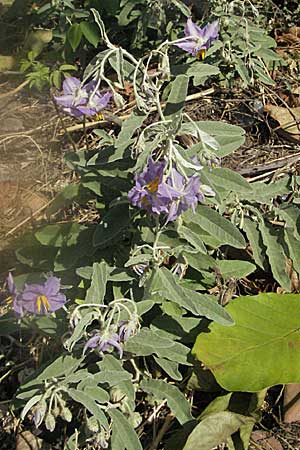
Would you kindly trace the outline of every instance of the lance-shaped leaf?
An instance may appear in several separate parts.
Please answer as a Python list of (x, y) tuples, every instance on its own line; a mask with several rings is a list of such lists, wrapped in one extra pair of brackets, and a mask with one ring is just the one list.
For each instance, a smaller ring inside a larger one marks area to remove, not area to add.
[(183, 424), (193, 419), (191, 412), (191, 405), (177, 387), (169, 384), (162, 380), (145, 379), (141, 383), (141, 388), (145, 391), (153, 394), (156, 399), (162, 400), (166, 399), (169, 407), (180, 423)]
[(276, 384), (298, 383), (300, 371), (300, 324), (299, 294), (281, 294), (266, 293), (255, 296), (240, 297), (229, 303), (226, 309), (235, 321), (235, 327), (223, 327), (215, 323), (210, 325), (210, 332), (199, 334), (192, 352), (212, 371), (219, 384), (228, 391), (240, 391), (255, 392)]
[(165, 120), (169, 120), (171, 123), (171, 128), (176, 131), (177, 131), (179, 125), (181, 121), (182, 110), (183, 110), (187, 93), (188, 83), (190, 78), (184, 75), (180, 75), (175, 78), (172, 84), (171, 89), (165, 109), (164, 114)]
[[(113, 422), (113, 426), (112, 431), (113, 435), (121, 436), (121, 442), (118, 442), (118, 447), (111, 447), (117, 449), (124, 448), (132, 450), (142, 450), (142, 446), (140, 442), (136, 433), (130, 424), (125, 416), (117, 409), (109, 409), (108, 413), (111, 418)], [(119, 438), (116, 439), (119, 441)]]
[(166, 268), (160, 268), (155, 271), (149, 290), (154, 294), (158, 293), (167, 299), (176, 303), (196, 315), (200, 315), (225, 325), (232, 325), (233, 323), (232, 319), (227, 313), (224, 308), (219, 305), (214, 297), (207, 294), (201, 294), (195, 291), (181, 287), (177, 282), (174, 275)]
[(277, 230), (276, 228), (261, 221), (259, 224), (259, 229), (261, 233), (264, 244), (266, 248), (266, 252), (271, 266), (273, 276), (280, 285), (283, 288), (287, 291), (290, 291), (291, 287), (291, 283), (286, 271), (286, 256), (283, 244), (282, 234), (282, 230)]
[(103, 260), (101, 263), (93, 263), (93, 271), (91, 283), (86, 295), (85, 302), (88, 303), (100, 304), (104, 302), (103, 301), (106, 290), (107, 279), (108, 279), (109, 268)]
[(226, 219), (222, 216), (216, 211), (206, 206), (202, 205), (198, 205), (195, 215), (192, 211), (187, 211), (183, 216), (185, 221), (189, 223), (190, 222), (196, 223), (198, 225), (205, 231), (211, 235), (219, 240), (223, 245), (227, 244), (237, 248), (245, 248), (246, 244), (244, 237), (241, 233), (230, 221)]

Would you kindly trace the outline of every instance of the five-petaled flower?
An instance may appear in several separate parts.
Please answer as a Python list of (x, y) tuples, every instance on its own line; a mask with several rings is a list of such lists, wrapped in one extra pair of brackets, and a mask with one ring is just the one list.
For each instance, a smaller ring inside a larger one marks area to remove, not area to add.
[(51, 275), (43, 284), (25, 284), (24, 290), (20, 294), (18, 298), (18, 304), (22, 309), (27, 311), (38, 315), (42, 315), (53, 312), (61, 308), (65, 304), (66, 300), (66, 296), (60, 292), (60, 279)]
[(163, 213), (167, 214), (167, 223), (177, 219), (181, 213), (191, 207), (194, 213), (198, 202), (204, 200), (204, 195), (214, 195), (214, 192), (207, 186), (201, 185), (200, 178), (197, 174), (189, 177), (182, 175), (175, 166), (171, 169), (168, 175), (164, 181), (165, 162), (155, 162), (150, 157), (147, 168), (140, 174), (135, 177), (135, 186), (129, 191), (128, 196), (129, 200), (133, 205), (143, 209), (153, 214), (159, 214)]
[(95, 116), (108, 105), (111, 95), (110, 91), (102, 95), (96, 88), (96, 82), (93, 80), (83, 86), (79, 79), (75, 77), (67, 77), (63, 83), (63, 95), (54, 97), (57, 104), (61, 106), (64, 112), (70, 115), (81, 119), (86, 116)]
[(202, 28), (197, 25), (193, 22), (191, 18), (188, 18), (184, 31), (186, 37), (180, 40), (180, 42), (174, 44), (177, 46), (201, 60), (203, 60), (206, 52), (212, 44), (212, 42), (218, 38), (218, 21), (215, 21), (206, 25)]
[(163, 178), (165, 166), (165, 162), (156, 162), (151, 158), (149, 158), (147, 167), (145, 168), (143, 172), (135, 177), (135, 186), (129, 191), (128, 196), (129, 200), (133, 205), (141, 208), (153, 214), (168, 213), (170, 202), (176, 194), (171, 187), (164, 182)]
[(200, 179), (198, 175), (194, 175), (186, 179), (176, 168), (173, 168), (169, 177), (168, 176), (167, 184), (171, 186), (177, 193), (177, 197), (171, 203), (169, 208), (167, 222), (174, 221), (180, 214), (186, 210), (191, 207), (194, 213), (198, 202), (204, 200), (204, 196), (200, 189), (201, 184)]
[(111, 350), (115, 348), (119, 354), (119, 357), (122, 358), (123, 352), (122, 346), (120, 344), (120, 338), (118, 334), (113, 332), (110, 332), (106, 330), (102, 332), (99, 330), (94, 330), (94, 334), (86, 343), (83, 350), (83, 355), (88, 348), (97, 350), (100, 352), (105, 352)]

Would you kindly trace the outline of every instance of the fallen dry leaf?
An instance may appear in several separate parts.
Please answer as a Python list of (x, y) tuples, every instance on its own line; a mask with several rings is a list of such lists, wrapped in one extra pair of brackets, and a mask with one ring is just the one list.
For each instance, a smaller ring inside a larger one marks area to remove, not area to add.
[(17, 435), (16, 442), (16, 450), (39, 450), (44, 449), (46, 448), (42, 445), (43, 441), (29, 431), (24, 431)]
[(265, 431), (262, 431), (258, 430), (251, 433), (251, 441), (258, 446), (257, 448), (264, 450), (283, 450), (283, 448), (280, 442), (274, 437)]
[(294, 141), (300, 141), (300, 107), (290, 108), (280, 107), (268, 104), (264, 106), (264, 111), (268, 113), (272, 118), (279, 122), (280, 127), (286, 137), (291, 139)]
[(300, 384), (289, 384), (285, 386), (284, 393), (284, 423), (299, 422), (300, 420)]

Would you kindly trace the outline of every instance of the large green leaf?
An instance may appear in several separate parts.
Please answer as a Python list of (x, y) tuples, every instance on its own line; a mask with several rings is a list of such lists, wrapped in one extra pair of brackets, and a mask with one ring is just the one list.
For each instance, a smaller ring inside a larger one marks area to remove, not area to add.
[(256, 296), (240, 297), (232, 301), (226, 309), (235, 321), (235, 327), (223, 327), (215, 323), (211, 324), (209, 333), (199, 334), (193, 349), (195, 354), (214, 374), (219, 384), (228, 391), (240, 391), (255, 392), (276, 384), (300, 383), (300, 311), (299, 306), (300, 296), (296, 294), (279, 294), (267, 293)]
[(183, 450), (209, 450), (224, 442), (242, 426), (248, 423), (254, 423), (254, 419), (228, 411), (223, 411), (221, 412), (214, 413), (206, 417), (197, 425), (189, 436)]

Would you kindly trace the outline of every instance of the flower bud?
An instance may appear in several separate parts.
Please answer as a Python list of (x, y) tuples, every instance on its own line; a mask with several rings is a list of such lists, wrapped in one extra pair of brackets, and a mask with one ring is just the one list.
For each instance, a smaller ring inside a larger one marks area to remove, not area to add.
[(97, 419), (93, 416), (88, 418), (87, 419), (86, 424), (89, 430), (94, 433), (98, 433), (99, 431), (99, 425)]
[(51, 432), (54, 431), (56, 424), (55, 418), (53, 414), (49, 412), (48, 413), (46, 416), (45, 423), (46, 428)]

